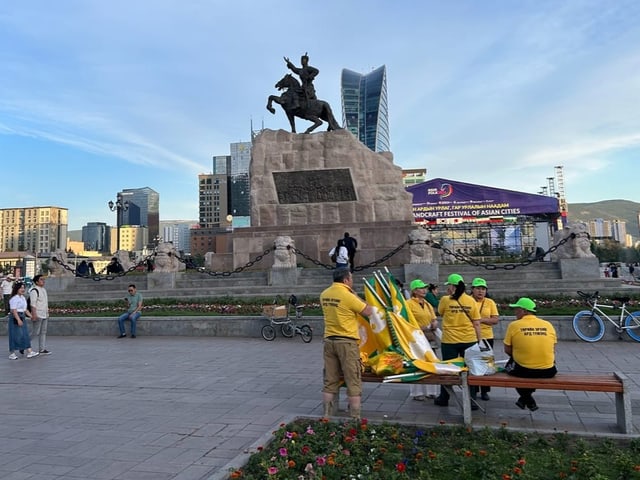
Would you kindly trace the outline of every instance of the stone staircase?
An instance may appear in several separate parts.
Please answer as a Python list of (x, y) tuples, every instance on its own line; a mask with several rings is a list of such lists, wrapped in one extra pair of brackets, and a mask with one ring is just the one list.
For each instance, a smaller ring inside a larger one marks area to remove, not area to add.
[[(298, 272), (296, 285), (272, 285), (270, 281), (270, 271), (247, 271), (227, 276), (211, 276), (205, 273), (191, 271), (174, 274), (147, 273), (134, 273), (111, 280), (96, 281), (83, 278), (47, 278), (47, 288), (51, 302), (82, 301), (87, 302), (122, 299), (130, 282), (135, 284), (146, 299), (160, 298), (199, 299), (228, 297), (249, 299), (256, 298), (286, 298), (290, 295), (317, 297), (332, 281), (332, 271), (320, 268), (300, 268)], [(550, 262), (538, 262), (509, 270), (499, 269), (487, 269), (481, 266), (461, 265), (440, 265), (438, 283), (442, 295), (447, 276), (451, 273), (460, 273), (469, 286), (474, 277), (479, 276), (488, 281), (490, 294), (496, 298), (509, 298), (523, 296), (575, 296), (576, 290), (591, 291), (597, 290), (607, 295), (640, 293), (640, 289), (623, 284), (620, 278), (562, 279), (558, 264)], [(370, 278), (376, 270), (386, 270), (382, 267), (354, 273), (354, 287), (358, 292), (363, 293), (363, 277)], [(400, 281), (411, 281), (412, 278), (404, 279), (404, 267), (389, 267), (390, 272)], [(435, 281), (425, 275), (423, 281)]]

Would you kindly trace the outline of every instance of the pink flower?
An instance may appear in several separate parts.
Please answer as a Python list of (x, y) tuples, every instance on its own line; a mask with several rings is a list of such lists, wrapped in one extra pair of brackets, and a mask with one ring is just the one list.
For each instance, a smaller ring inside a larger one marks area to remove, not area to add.
[(287, 449), (285, 448), (280, 448), (279, 451), (280, 456), (285, 457), (288, 455)]
[(326, 463), (326, 457), (324, 456), (320, 456), (316, 458), (316, 462), (318, 466), (324, 466)]
[(310, 435), (314, 435), (315, 432), (314, 431), (311, 427), (312, 426), (308, 426), (306, 432), (306, 433)]
[(278, 471), (277, 467), (269, 467), (268, 470), (268, 474), (271, 475), (275, 475), (279, 472)]

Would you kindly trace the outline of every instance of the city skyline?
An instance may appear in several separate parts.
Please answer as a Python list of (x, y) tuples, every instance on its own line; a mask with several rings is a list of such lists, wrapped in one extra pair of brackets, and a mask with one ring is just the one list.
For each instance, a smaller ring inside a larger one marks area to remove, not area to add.
[[(329, 102), (337, 118), (341, 118), (340, 75), (343, 68), (365, 73), (386, 65), (391, 148), (396, 164), (404, 168), (427, 168), (429, 179), (438, 177), (536, 194), (559, 165), (563, 165), (566, 196), (570, 204), (612, 199), (640, 200), (634, 177), (640, 146), (640, 117), (637, 112), (640, 90), (637, 83), (640, 5), (635, 1), (487, 2), (341, 2), (330, 0), (317, 4), (283, 1), (276, 7), (241, 0), (237, 2), (178, 3), (161, 0), (151, 10), (146, 3), (78, 1), (58, 5), (41, 0), (0, 5), (0, 53), (3, 73), (0, 77), (0, 148), (4, 177), (19, 182), (0, 203), (0, 209), (50, 205), (69, 209), (69, 230), (78, 230), (91, 221), (115, 225), (115, 214), (106, 206), (123, 189), (149, 187), (160, 193), (160, 220), (198, 218), (198, 173), (211, 173), (212, 156), (229, 154), (230, 143), (250, 140), (250, 128), (289, 129), (286, 117), (278, 106), (275, 116), (265, 110), (268, 95), (277, 93), (273, 86), (287, 71), (283, 55), (297, 65), (305, 51), (320, 73), (315, 82), (318, 97)], [(321, 25), (322, 34), (309, 34), (312, 23)]]

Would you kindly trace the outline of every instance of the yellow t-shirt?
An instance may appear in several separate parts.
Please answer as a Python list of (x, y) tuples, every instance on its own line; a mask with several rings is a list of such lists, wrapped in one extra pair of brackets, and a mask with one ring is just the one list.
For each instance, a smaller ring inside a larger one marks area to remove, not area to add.
[(452, 344), (477, 342), (477, 338), (472, 321), (481, 319), (478, 309), (478, 305), (473, 297), (464, 292), (457, 301), (446, 295), (441, 298), (439, 302), (438, 311), (442, 319), (442, 332), (443, 330), (442, 343)]
[(554, 346), (557, 342), (556, 331), (550, 322), (539, 318), (532, 314), (528, 314), (518, 320), (511, 322), (507, 328), (503, 344), (512, 347), (512, 356), (517, 363), (525, 368), (534, 369), (547, 369), (552, 367), (555, 363), (554, 352)]
[(434, 312), (432, 305), (428, 303), (430, 302), (424, 301), (422, 305), (416, 297), (412, 297), (406, 302), (409, 309), (413, 314), (416, 320), (421, 328), (428, 328), (436, 317), (435, 310)]
[[(485, 297), (481, 302), (477, 302), (480, 315), (481, 318), (486, 318), (499, 315), (498, 313), (497, 306), (493, 300)], [(483, 339), (494, 339), (493, 327), (494, 326), (481, 323), (481, 333)]]
[(325, 325), (324, 326), (324, 337), (335, 336), (339, 336), (351, 338), (359, 340), (358, 323), (356, 315), (365, 309), (366, 303), (361, 299), (346, 285), (342, 283), (334, 282), (332, 285), (323, 291), (320, 297), (320, 302), (322, 307)]

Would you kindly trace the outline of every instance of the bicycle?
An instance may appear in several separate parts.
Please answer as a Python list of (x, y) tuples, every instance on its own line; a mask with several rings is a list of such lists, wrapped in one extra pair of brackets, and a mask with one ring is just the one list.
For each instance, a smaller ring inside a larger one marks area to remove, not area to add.
[[(310, 326), (306, 324), (298, 326), (295, 321), (301, 322), (304, 305), (297, 305), (297, 296), (291, 295), (286, 305), (277, 306), (275, 301), (273, 305), (263, 306), (263, 315), (269, 319), (269, 324), (262, 327), (261, 332), (262, 337), (268, 341), (274, 340), (276, 336), (276, 326), (280, 326), (280, 330), (283, 337), (288, 338), (292, 338), (296, 333), (300, 335), (304, 343), (310, 343), (312, 340), (312, 330)], [(292, 317), (292, 310), (296, 311)]]
[[(605, 333), (605, 325), (603, 318), (607, 320), (614, 325), (619, 338), (622, 339), (622, 332), (624, 331), (635, 341), (640, 342), (640, 311), (631, 313), (627, 308), (630, 297), (621, 297), (613, 298), (613, 302), (619, 303), (622, 305), (609, 305), (598, 303), (599, 294), (597, 292), (590, 294), (578, 291), (578, 295), (585, 300), (591, 309), (578, 312), (574, 317), (572, 322), (573, 328), (578, 337), (587, 342), (596, 342), (602, 339)], [(620, 309), (620, 315), (617, 320), (610, 317), (602, 310), (603, 308)]]

